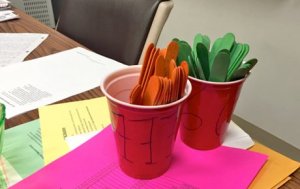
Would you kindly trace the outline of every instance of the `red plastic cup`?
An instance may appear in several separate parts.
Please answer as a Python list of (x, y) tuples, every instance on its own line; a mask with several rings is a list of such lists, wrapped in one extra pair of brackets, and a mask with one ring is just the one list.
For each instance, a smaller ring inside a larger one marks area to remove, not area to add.
[(229, 82), (211, 82), (188, 77), (192, 85), (192, 90), (191, 94), (186, 101), (183, 106), (180, 128), (180, 136), (184, 143), (193, 148), (201, 150), (209, 150), (218, 147), (223, 143), (225, 130), (226, 131), (230, 121), (243, 84), (245, 79)]
[(106, 77), (101, 85), (101, 89), (105, 96), (107, 97), (115, 140), (119, 158), (119, 164), (121, 169), (128, 175), (135, 178), (144, 179), (151, 179), (159, 176), (166, 172), (171, 164), (173, 148), (180, 122), (181, 108), (183, 103), (187, 98), (191, 92), (191, 86), (190, 82), (187, 83), (184, 96), (180, 99), (169, 104), (154, 106), (148, 106), (129, 104), (129, 97), (131, 90), (137, 84), (141, 69), (141, 66), (131, 66), (115, 72)]

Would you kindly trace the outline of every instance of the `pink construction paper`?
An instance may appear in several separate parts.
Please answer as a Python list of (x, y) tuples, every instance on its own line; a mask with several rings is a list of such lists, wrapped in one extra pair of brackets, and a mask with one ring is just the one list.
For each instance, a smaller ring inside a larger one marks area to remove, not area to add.
[(178, 137), (175, 146), (173, 162), (169, 170), (163, 176), (150, 180), (144, 180), (134, 179), (124, 174), (117, 165), (117, 157), (113, 134), (110, 126), (85, 143), (69, 153), (46, 166), (10, 188), (14, 189), (35, 188), (51, 189), (60, 188), (64, 189), (83, 188), (144, 188), (162, 188), (160, 189), (169, 188), (228, 188), (243, 189), (247, 188), (267, 159), (267, 156), (259, 153), (228, 147), (220, 147), (216, 149), (208, 151), (202, 151), (194, 150), (183, 144)]

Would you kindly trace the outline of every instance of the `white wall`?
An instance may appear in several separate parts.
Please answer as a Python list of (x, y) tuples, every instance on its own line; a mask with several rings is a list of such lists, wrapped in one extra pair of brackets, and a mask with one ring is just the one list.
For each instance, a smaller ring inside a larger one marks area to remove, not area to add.
[(173, 0), (175, 5), (160, 37), (158, 46), (165, 47), (169, 41), (176, 37), (183, 39), (191, 43), (195, 34), (199, 32), (208, 35), (214, 40), (218, 37), (222, 36), (227, 32), (233, 32), (236, 37), (236, 41), (249, 43), (250, 47), (250, 52), (246, 58), (257, 57), (259, 61), (255, 68), (243, 87), (242, 92), (235, 111), (235, 114), (255, 125), (284, 140), (300, 150), (300, 43), (300, 0)]

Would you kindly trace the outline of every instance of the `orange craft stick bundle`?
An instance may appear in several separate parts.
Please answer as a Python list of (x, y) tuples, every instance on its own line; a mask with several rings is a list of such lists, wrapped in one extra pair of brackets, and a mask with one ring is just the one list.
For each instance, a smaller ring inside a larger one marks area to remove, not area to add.
[(170, 42), (167, 48), (161, 50), (157, 48), (152, 44), (149, 45), (147, 51), (145, 55), (144, 61), (140, 75), (138, 83), (132, 90), (130, 96), (130, 103), (140, 105), (160, 105), (170, 103), (175, 101), (179, 99), (183, 96), (189, 72), (188, 65), (186, 61), (182, 61), (179, 66), (176, 66), (176, 60), (178, 55), (179, 47), (176, 42)]

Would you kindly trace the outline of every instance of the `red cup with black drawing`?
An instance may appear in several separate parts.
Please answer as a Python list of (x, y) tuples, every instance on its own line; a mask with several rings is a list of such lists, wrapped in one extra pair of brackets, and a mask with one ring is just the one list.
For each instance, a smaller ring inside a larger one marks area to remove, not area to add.
[(132, 177), (142, 179), (150, 179), (158, 177), (167, 171), (172, 161), (172, 152), (180, 122), (181, 108), (183, 103), (187, 98), (191, 92), (191, 86), (190, 82), (187, 83), (184, 96), (178, 100), (169, 104), (153, 106), (134, 105), (129, 103), (129, 98), (132, 88), (137, 84), (141, 68), (140, 66), (131, 66), (115, 72), (106, 77), (101, 85), (101, 90), (107, 98), (115, 140), (119, 158), (119, 164), (124, 173)]
[(245, 78), (240, 80), (229, 82), (213, 82), (201, 80), (192, 77), (188, 77), (192, 85), (192, 90), (191, 94), (183, 105), (180, 128), (180, 136), (184, 143), (195, 149), (204, 150), (208, 150), (216, 148), (220, 146), (224, 139), (224, 134), (229, 124), (242, 87), (245, 80)]

